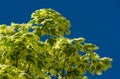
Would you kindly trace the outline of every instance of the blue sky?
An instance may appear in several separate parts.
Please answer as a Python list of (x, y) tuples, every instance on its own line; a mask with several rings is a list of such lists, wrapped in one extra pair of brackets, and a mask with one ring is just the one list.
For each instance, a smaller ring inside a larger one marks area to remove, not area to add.
[(98, 51), (99, 55), (102, 57), (107, 56), (113, 58), (113, 62), (112, 63), (113, 67), (107, 71), (102, 74), (104, 75), (100, 76), (96, 76), (98, 75), (92, 76), (89, 74), (88, 73), (89, 79), (114, 79), (118, 78), (119, 79), (120, 63), (120, 1), (118, 0), (0, 0), (0, 24), (8, 24), (8, 26), (11, 22), (20, 23), (25, 23), (29, 21), (30, 20), (30, 16), (32, 12), (38, 9), (45, 8), (50, 8), (54, 9), (59, 12), (64, 16), (71, 21), (71, 35), (68, 37), (72, 38), (77, 37), (82, 37), (86, 38), (86, 42), (90, 42), (95, 44), (99, 46), (100, 48)]

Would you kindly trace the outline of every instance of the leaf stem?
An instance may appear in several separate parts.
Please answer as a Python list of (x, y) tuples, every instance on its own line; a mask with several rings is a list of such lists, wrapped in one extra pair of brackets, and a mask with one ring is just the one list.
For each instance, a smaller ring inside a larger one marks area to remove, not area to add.
[(26, 72), (27, 73), (29, 73), (31, 65), (30, 63)]

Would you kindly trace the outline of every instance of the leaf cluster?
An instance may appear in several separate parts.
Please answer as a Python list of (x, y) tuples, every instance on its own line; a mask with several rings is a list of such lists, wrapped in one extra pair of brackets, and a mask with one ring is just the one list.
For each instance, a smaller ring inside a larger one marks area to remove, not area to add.
[[(92, 75), (96, 74), (101, 75), (102, 71), (106, 71), (109, 68), (111, 68), (111, 63), (112, 59), (108, 57), (101, 57), (96, 53), (96, 49), (97, 51), (99, 47), (94, 44), (90, 43), (85, 43), (85, 39), (83, 37), (71, 39), (64, 37), (65, 34), (70, 34), (70, 29), (69, 31), (70, 25), (70, 21), (68, 20), (59, 13), (52, 9), (39, 9), (41, 10), (36, 10), (31, 16), (32, 19), (27, 23), (19, 24), (15, 23), (11, 23), (11, 25), (10, 26), (4, 25), (6, 24), (0, 25), (0, 79), (50, 79), (54, 79), (52, 78), (61, 79), (77, 79), (75, 78), (82, 79), (89, 79), (85, 75), (88, 70)], [(42, 37), (47, 35), (51, 36), (49, 37), (44, 41), (42, 41)]]

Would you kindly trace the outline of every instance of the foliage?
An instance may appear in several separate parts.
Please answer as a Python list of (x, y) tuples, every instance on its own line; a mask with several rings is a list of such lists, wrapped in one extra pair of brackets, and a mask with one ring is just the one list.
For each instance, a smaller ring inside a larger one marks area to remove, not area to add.
[[(32, 19), (27, 23), (19, 24), (15, 23), (11, 23), (10, 27), (4, 24), (0, 25), (0, 79), (77, 79), (75, 78), (82, 79), (88, 79), (86, 75), (85, 77), (86, 71), (89, 71), (93, 75), (95, 74), (102, 75), (102, 71), (106, 71), (109, 68), (111, 68), (111, 63), (112, 59), (108, 57), (100, 57), (96, 52), (97, 48), (99, 47), (91, 43), (85, 43), (85, 39), (83, 37), (71, 39), (64, 37), (65, 34), (70, 34), (70, 29), (69, 31), (70, 25), (70, 21), (68, 20), (59, 13), (51, 9), (41, 9), (36, 11), (31, 15)], [(51, 36), (49, 37), (44, 41), (43, 42), (41, 38), (47, 35)]]

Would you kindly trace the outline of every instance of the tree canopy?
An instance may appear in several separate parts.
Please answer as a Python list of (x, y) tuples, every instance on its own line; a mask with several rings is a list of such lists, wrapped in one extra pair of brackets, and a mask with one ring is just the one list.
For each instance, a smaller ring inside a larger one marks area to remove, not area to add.
[[(79, 38), (75, 38), (71, 39), (64, 36), (70, 34), (70, 29), (69, 31), (70, 25), (70, 21), (68, 20), (64, 17), (58, 12), (52, 9), (48, 9), (44, 9), (36, 10), (36, 11), (32, 13), (30, 22), (20, 24), (18, 23), (11, 23), (11, 25), (8, 25), (4, 24), (0, 25), (0, 79), (88, 79), (87, 75), (86, 77), (86, 72), (90, 72), (93, 76), (94, 74), (101, 75), (102, 75), (102, 72), (108, 70), (106, 69), (111, 68), (111, 63), (112, 59), (108, 57), (101, 57), (97, 54), (97, 50), (100, 48), (96, 45), (91, 43), (87, 43), (85, 42), (85, 38), (81, 37)], [(41, 38), (45, 36), (49, 36), (44, 42)]]

